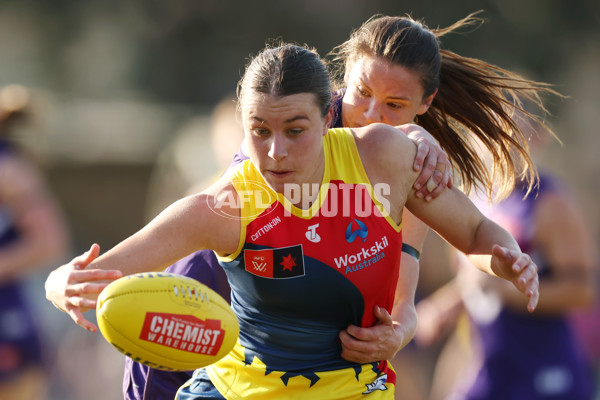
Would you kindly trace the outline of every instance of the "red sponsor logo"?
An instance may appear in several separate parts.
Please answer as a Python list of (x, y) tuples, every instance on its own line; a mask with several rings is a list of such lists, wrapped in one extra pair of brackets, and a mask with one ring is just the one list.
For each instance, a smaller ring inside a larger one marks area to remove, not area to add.
[(221, 327), (221, 321), (212, 319), (202, 320), (191, 315), (187, 315), (147, 312), (140, 336), (140, 339), (175, 349), (200, 354), (210, 355), (213, 356), (217, 354), (223, 342), (225, 332)]

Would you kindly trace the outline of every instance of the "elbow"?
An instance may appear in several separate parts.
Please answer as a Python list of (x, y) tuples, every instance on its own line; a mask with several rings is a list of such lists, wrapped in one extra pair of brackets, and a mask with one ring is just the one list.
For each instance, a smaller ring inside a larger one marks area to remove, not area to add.
[(481, 219), (475, 224), (470, 237), (470, 241), (461, 248), (458, 249), (464, 252), (464, 253), (469, 255), (476, 254), (481, 254), (486, 252), (481, 247), (481, 239), (485, 236), (484, 229), (486, 225), (486, 221), (490, 221), (485, 217), (481, 215)]

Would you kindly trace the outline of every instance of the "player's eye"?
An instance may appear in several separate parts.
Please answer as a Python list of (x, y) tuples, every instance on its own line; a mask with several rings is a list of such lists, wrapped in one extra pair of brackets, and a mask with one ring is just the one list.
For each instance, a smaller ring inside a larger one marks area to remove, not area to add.
[(269, 133), (268, 129), (262, 128), (253, 128), (252, 131), (255, 134), (259, 136), (264, 136), (268, 134)]
[(363, 87), (359, 85), (356, 87), (358, 92), (363, 96), (366, 97), (370, 97), (370, 95), (368, 91)]

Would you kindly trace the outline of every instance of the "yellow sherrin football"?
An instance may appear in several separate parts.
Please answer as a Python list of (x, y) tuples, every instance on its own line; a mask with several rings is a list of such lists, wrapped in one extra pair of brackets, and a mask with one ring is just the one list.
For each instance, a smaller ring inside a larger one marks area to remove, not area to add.
[(109, 284), (101, 293), (98, 299), (96, 312), (98, 325), (105, 339), (122, 353), (141, 363), (154, 368), (174, 371), (191, 370), (209, 365), (224, 357), (234, 346), (239, 336), (239, 325), (236, 317), (227, 301), (214, 291), (196, 280), (181, 275), (166, 273), (144, 273), (123, 277)]

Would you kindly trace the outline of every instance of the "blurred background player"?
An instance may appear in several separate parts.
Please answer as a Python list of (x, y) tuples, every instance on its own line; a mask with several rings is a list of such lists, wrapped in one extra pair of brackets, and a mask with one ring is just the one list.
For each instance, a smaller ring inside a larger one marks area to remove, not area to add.
[(27, 279), (40, 269), (65, 259), (68, 255), (69, 239), (67, 228), (60, 210), (36, 166), (18, 145), (18, 138), (13, 135), (21, 123), (26, 122), (32, 112), (30, 92), (22, 86), (11, 85), (0, 88), (0, 399), (20, 400), (45, 399), (48, 379), (43, 335), (38, 331), (41, 323), (26, 289)]
[[(495, 282), (478, 273), (473, 274), (467, 258), (456, 253), (458, 277), (418, 304), (419, 324), (415, 341), (424, 345), (431, 344), (459, 320), (459, 330), (447, 344), (439, 360), (430, 400), (447, 399), (489, 400), (497, 399), (532, 400), (552, 399), (593, 400), (594, 384), (592, 374), (584, 348), (573, 330), (569, 317), (576, 311), (589, 307), (595, 300), (598, 259), (595, 248), (584, 216), (568, 185), (554, 173), (541, 169), (539, 185), (526, 198), (527, 188), (522, 184), (518, 185), (509, 197), (490, 207), (484, 200), (479, 204), (488, 216), (514, 235), (522, 250), (530, 253), (540, 269), (540, 302), (534, 314), (521, 312), (522, 302), (515, 291), (499, 282)], [(530, 131), (530, 143), (535, 155), (550, 138), (544, 128), (525, 116), (519, 115), (517, 119), (525, 131)], [(460, 319), (461, 309), (467, 312), (468, 322)]]

